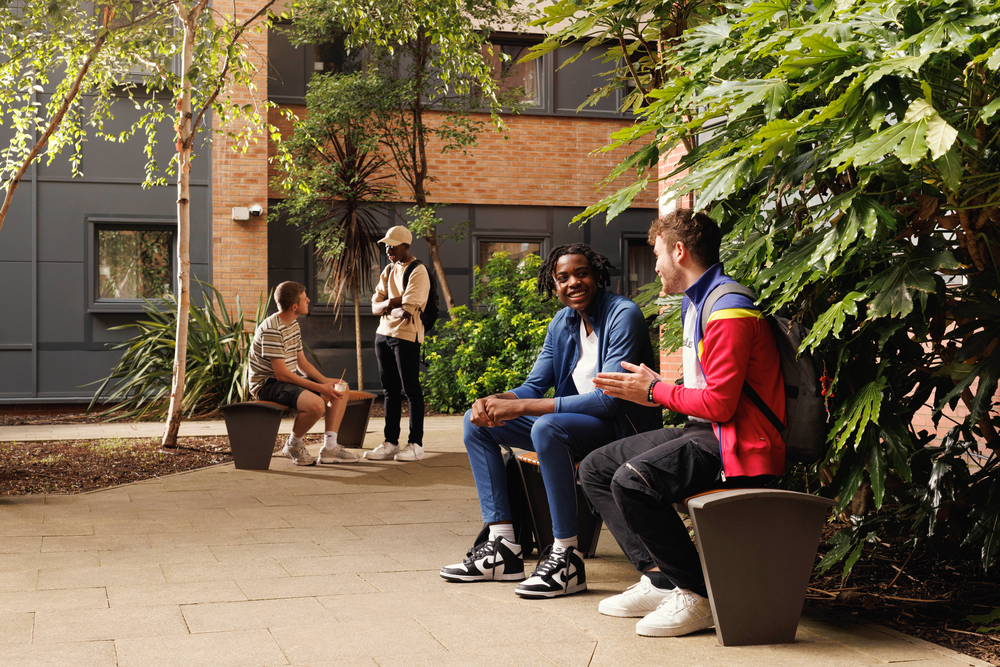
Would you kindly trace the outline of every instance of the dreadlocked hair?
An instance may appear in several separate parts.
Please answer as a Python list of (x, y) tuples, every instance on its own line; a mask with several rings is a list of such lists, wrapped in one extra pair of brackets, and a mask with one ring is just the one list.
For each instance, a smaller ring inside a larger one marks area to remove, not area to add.
[(608, 258), (602, 254), (595, 251), (588, 245), (580, 243), (574, 243), (555, 247), (549, 254), (538, 270), (537, 288), (539, 293), (545, 294), (545, 300), (552, 299), (555, 288), (554, 274), (559, 258), (565, 255), (581, 255), (585, 257), (590, 265), (596, 280), (598, 287), (602, 289), (611, 284), (611, 276), (610, 272), (613, 267)]

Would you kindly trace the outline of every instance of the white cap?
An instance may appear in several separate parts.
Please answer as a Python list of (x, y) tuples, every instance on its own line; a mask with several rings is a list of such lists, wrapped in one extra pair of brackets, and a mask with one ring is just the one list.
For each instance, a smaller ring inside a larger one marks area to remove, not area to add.
[(404, 226), (394, 226), (389, 229), (384, 238), (381, 239), (377, 242), (392, 246), (396, 246), (404, 244), (410, 245), (412, 242), (412, 233)]

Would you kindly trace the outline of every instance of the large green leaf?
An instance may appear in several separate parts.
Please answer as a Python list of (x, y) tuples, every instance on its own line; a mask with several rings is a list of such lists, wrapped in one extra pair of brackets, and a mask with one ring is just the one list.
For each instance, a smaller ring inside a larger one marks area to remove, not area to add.
[(893, 265), (867, 283), (867, 290), (874, 295), (870, 303), (868, 319), (905, 316), (912, 311), (914, 291), (932, 293), (936, 291), (935, 273), (942, 268), (954, 268), (956, 264), (953, 254), (921, 250), (916, 250), (907, 256), (899, 257)]
[(839, 338), (848, 317), (856, 317), (858, 313), (858, 301), (867, 298), (867, 294), (859, 292), (850, 292), (841, 301), (834, 304), (817, 319), (808, 336), (804, 339), (802, 344), (804, 349), (813, 349), (829, 337)]
[(836, 449), (844, 447), (855, 433), (862, 433), (871, 424), (877, 425), (885, 390), (888, 385), (888, 381), (883, 375), (879, 374), (876, 379), (862, 386), (847, 402), (841, 416), (835, 425), (835, 436), (834, 440)]

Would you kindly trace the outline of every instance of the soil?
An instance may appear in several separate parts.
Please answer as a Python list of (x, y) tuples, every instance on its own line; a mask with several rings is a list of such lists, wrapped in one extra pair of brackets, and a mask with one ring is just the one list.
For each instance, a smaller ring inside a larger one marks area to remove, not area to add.
[[(839, 564), (823, 575), (814, 574), (807, 595), (807, 603), (832, 615), (885, 626), (1000, 666), (1000, 577), (984, 571), (973, 558), (950, 554), (945, 557), (924, 548), (912, 549), (901, 543), (878, 542), (855, 567), (845, 582)], [(183, 437), (177, 448), (166, 453), (155, 439), (117, 439), (40, 442), (0, 443), (0, 495), (79, 493), (231, 461), (227, 437)], [(91, 423), (101, 421), (92, 416), (70, 411), (59, 414), (19, 414), (12, 412), (0, 413), (0, 425)], [(826, 540), (843, 526), (833, 522), (825, 527), (818, 560), (827, 549)], [(970, 621), (968, 616), (985, 616), (996, 610), (996, 620)], [(373, 405), (372, 416), (381, 417), (383, 412), (380, 400)], [(318, 443), (320, 436), (307, 436), (310, 442)], [(276, 451), (283, 445), (280, 439), (275, 444)]]
[[(952, 554), (945, 556), (920, 547), (913, 549), (901, 543), (880, 542), (855, 565), (847, 580), (843, 581), (842, 563), (834, 566), (824, 575), (814, 574), (807, 593), (807, 604), (837, 617), (849, 616), (856, 621), (881, 625), (1000, 666), (1000, 612), (995, 621), (969, 621), (968, 616), (984, 616), (1000, 610), (1000, 579), (994, 572), (984, 573), (981, 566), (971, 557)], [(825, 526), (820, 555), (827, 550), (826, 539), (845, 525), (832, 523)]]

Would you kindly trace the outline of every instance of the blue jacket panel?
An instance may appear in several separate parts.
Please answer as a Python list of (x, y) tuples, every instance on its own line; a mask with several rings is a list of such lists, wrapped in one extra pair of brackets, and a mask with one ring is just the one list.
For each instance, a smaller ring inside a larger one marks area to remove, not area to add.
[[(511, 390), (518, 398), (542, 398), (550, 388), (555, 388), (555, 412), (560, 413), (576, 413), (614, 420), (617, 436), (622, 437), (662, 427), (661, 408), (641, 406), (635, 403), (607, 396), (597, 389), (580, 396), (572, 379), (572, 373), (579, 358), (580, 344), (580, 315), (567, 306), (556, 314), (548, 326), (544, 344), (529, 376), (521, 386)], [(598, 338), (598, 356), (596, 372), (622, 372), (621, 361), (653, 367), (654, 357), (647, 324), (639, 307), (629, 299), (600, 289), (596, 298), (594, 314), (588, 318)]]

